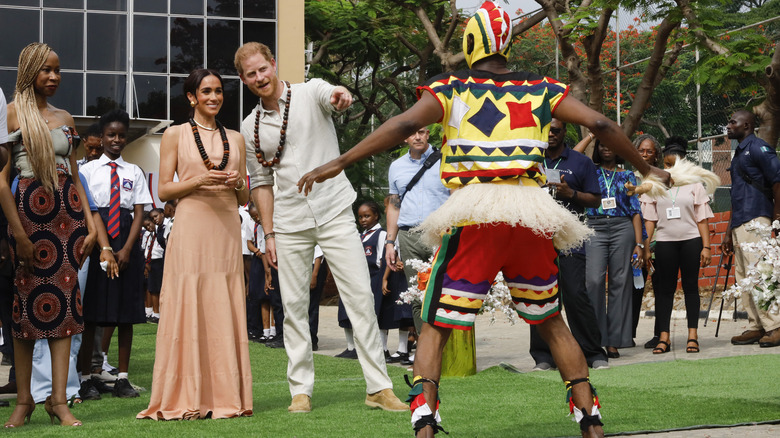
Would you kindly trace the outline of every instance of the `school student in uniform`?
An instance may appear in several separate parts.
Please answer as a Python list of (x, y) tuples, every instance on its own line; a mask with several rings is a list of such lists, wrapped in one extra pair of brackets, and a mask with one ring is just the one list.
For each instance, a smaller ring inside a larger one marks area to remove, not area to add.
[[(126, 145), (129, 122), (129, 115), (121, 110), (114, 110), (103, 115), (100, 121), (104, 151), (103, 156), (82, 166), (81, 170), (92, 193), (108, 233), (110, 246), (97, 248), (90, 261), (89, 280), (84, 302), (85, 333), (81, 350), (82, 386), (91, 384), (90, 373), (90, 362), (93, 334), (96, 326), (114, 326), (118, 328), (119, 372), (113, 391), (115, 397), (135, 397), (139, 395), (127, 379), (133, 333), (133, 324), (145, 323), (143, 279), (144, 259), (139, 240), (145, 205), (153, 203), (142, 170), (137, 166), (127, 162), (120, 155)], [(102, 251), (112, 251), (119, 266), (119, 276), (112, 279), (97, 274), (102, 271), (97, 254)]]

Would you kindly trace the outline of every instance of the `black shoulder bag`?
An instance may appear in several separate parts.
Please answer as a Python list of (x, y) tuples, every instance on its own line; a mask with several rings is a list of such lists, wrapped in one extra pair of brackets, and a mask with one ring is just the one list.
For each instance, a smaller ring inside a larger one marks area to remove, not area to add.
[(441, 152), (433, 146), (433, 152), (427, 157), (422, 166), (409, 182), (406, 187), (406, 189), (403, 194), (400, 195), (400, 200), (399, 204), (402, 203), (405, 196), (416, 184), (421, 178), (423, 174), (435, 164), (441, 157)]

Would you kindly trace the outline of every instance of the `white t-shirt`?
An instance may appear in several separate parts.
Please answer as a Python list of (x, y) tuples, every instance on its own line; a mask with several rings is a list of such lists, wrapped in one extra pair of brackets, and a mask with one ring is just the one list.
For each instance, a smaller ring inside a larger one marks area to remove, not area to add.
[(246, 209), (242, 206), (237, 209), (241, 217), (241, 233), (242, 255), (250, 255), (252, 254), (247, 245), (247, 240), (252, 239), (253, 235), (253, 231), (254, 221), (251, 217)]
[(0, 89), (0, 144), (6, 143), (8, 141), (7, 122), (7, 111), (6, 100), (1, 87)]

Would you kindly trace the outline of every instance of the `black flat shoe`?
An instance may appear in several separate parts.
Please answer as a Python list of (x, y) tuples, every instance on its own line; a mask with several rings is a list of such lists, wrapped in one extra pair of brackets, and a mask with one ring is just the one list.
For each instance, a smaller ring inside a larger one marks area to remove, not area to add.
[(657, 336), (655, 336), (649, 340), (644, 344), (644, 348), (648, 349), (652, 349), (656, 347), (658, 343), (659, 339), (659, 337)]
[(620, 357), (620, 354), (617, 348), (612, 347), (607, 347), (607, 354), (608, 358), (615, 359)]

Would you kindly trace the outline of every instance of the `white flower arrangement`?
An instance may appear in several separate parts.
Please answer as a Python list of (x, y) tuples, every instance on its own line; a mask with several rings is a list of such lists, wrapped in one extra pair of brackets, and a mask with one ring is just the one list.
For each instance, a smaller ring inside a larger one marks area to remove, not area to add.
[[(520, 320), (515, 310), (511, 295), (508, 287), (501, 272), (499, 272), (494, 280), (488, 293), (484, 299), (478, 314), (489, 313), (490, 325), (496, 322), (496, 313), (500, 312), (504, 314), (508, 322), (512, 325), (516, 324)], [(411, 266), (419, 273), (409, 278), (409, 288), (400, 294), (399, 299), (397, 303), (402, 304), (404, 303), (409, 304), (416, 300), (421, 300), (426, 288), (431, 272), (431, 262), (424, 262), (416, 259), (406, 260), (406, 264)]]
[(745, 225), (746, 230), (757, 234), (762, 238), (757, 242), (740, 243), (742, 250), (759, 256), (758, 262), (749, 268), (744, 278), (725, 291), (723, 295), (723, 299), (735, 298), (752, 295), (759, 307), (771, 313), (776, 314), (780, 313), (780, 243), (777, 238), (772, 238), (772, 229), (780, 229), (780, 221), (775, 220), (769, 227), (754, 220)]

